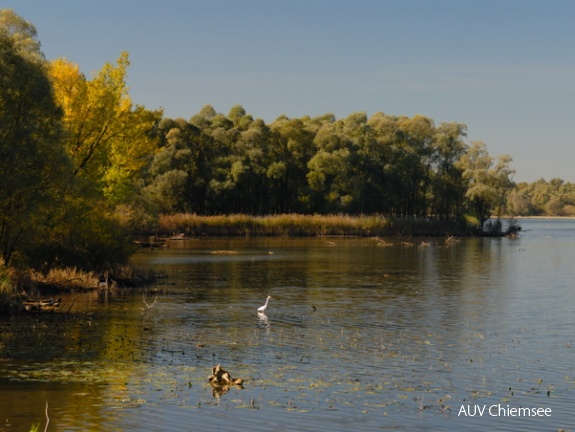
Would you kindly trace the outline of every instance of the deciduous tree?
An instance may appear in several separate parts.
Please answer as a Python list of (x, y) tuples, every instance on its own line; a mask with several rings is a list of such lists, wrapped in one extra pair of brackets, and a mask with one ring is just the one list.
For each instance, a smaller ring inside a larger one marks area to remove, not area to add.
[(127, 201), (134, 190), (134, 181), (148, 161), (156, 146), (155, 128), (161, 117), (161, 111), (150, 111), (141, 106), (133, 106), (126, 83), (126, 76), (129, 63), (128, 54), (124, 52), (119, 57), (116, 66), (108, 63), (89, 81), (80, 71), (78, 66), (65, 59), (58, 59), (51, 62), (50, 73), (57, 99), (64, 112), (64, 125), (66, 133), (66, 148), (74, 163), (74, 174), (85, 178), (110, 200), (115, 203)]
[(24, 43), (18, 32), (14, 38), (12, 27), (5, 29), (4, 24), (7, 13), (3, 12), (0, 34), (0, 251), (4, 264), (8, 265), (16, 253), (25, 249), (26, 245), (34, 241), (39, 229), (45, 226), (50, 215), (49, 209), (56, 206), (69, 172), (68, 160), (60, 144), (60, 124), (61, 112), (54, 100), (51, 86), (42, 63), (38, 61), (36, 51), (38, 44)]
[(41, 45), (37, 37), (37, 31), (34, 25), (27, 21), (17, 14), (11, 9), (0, 9), (0, 33), (12, 40), (14, 48), (18, 54), (35, 63), (44, 63), (45, 59), (43, 52), (41, 50)]
[(486, 146), (483, 142), (474, 142), (466, 153), (461, 158), (457, 164), (462, 171), (462, 175), (467, 184), (466, 195), (471, 207), (479, 221), (479, 226), (483, 229), (484, 224), (494, 211), (500, 216), (508, 194), (514, 186), (512, 178), (515, 171), (509, 167), (512, 159), (509, 155), (501, 155), (496, 160), (489, 155)]

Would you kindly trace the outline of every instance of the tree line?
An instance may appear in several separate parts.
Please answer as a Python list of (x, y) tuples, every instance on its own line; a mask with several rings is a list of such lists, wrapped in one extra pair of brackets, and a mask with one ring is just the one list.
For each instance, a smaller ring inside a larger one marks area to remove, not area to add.
[(247, 113), (241, 105), (235, 105), (224, 115), (208, 104), (188, 120), (164, 118), (161, 110), (150, 110), (132, 102), (126, 84), (129, 56), (123, 52), (115, 63), (107, 63), (88, 79), (77, 65), (65, 59), (45, 60), (34, 26), (9, 9), (0, 11), (0, 254), (5, 265), (18, 263), (43, 268), (58, 266), (101, 267), (126, 260), (130, 253), (128, 237), (136, 232), (151, 232), (160, 214), (187, 213), (210, 215), (242, 213), (252, 215), (296, 213), (309, 214), (377, 214), (392, 218), (421, 218), (459, 222), (480, 228), (493, 213), (502, 214), (514, 184), (510, 156), (491, 157), (484, 142), (465, 143), (467, 126), (458, 122), (436, 124), (423, 114), (412, 117), (357, 112), (338, 120), (332, 113), (317, 117), (290, 118), (281, 116), (269, 124)]
[(431, 118), (420, 115), (410, 117), (388, 115), (380, 112), (368, 117), (364, 112), (354, 113), (340, 120), (331, 114), (315, 117), (290, 118), (281, 116), (269, 124), (246, 113), (241, 105), (233, 106), (227, 115), (216, 112), (212, 106), (208, 105), (188, 120), (163, 118), (158, 125), (158, 148), (144, 177), (143, 196), (162, 213), (190, 212), (202, 214), (243, 213), (258, 215), (284, 213), (312, 213), (379, 214), (397, 218), (418, 217), (451, 220), (468, 217), (482, 224), (493, 211), (504, 207), (507, 193), (513, 186), (510, 156), (491, 157), (483, 142), (465, 143), (466, 125), (458, 123), (442, 123), (437, 127)]
[(507, 210), (510, 215), (519, 216), (548, 216), (575, 217), (575, 184), (563, 180), (558, 178), (555, 178), (548, 181), (541, 179), (531, 183), (524, 182), (518, 183), (508, 196), (507, 206)]

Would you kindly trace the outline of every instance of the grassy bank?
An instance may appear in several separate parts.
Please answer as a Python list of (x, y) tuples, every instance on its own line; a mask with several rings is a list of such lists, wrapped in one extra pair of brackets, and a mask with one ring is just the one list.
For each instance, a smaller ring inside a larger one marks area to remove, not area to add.
[(423, 218), (393, 219), (378, 215), (362, 215), (358, 216), (338, 215), (313, 215), (289, 214), (262, 216), (252, 216), (243, 214), (208, 216), (187, 213), (160, 215), (157, 235), (165, 236), (182, 235), (191, 236), (343, 236), (432, 236), (469, 235), (469, 230), (457, 222), (433, 220)]
[(151, 270), (136, 268), (132, 266), (117, 266), (113, 270), (103, 273), (98, 273), (80, 270), (76, 268), (70, 268), (52, 269), (46, 272), (42, 272), (31, 269), (23, 270), (8, 269), (0, 264), (0, 313), (16, 313), (24, 310), (24, 304), (26, 300), (35, 300), (55, 296), (61, 292), (87, 292), (95, 290), (113, 290), (119, 288), (144, 286), (157, 280), (157, 274)]

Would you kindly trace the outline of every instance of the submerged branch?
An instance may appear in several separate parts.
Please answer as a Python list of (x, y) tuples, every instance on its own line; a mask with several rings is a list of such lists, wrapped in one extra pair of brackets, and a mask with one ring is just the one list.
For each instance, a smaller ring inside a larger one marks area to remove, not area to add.
[(44, 432), (47, 432), (50, 421), (50, 419), (48, 413), (48, 401), (46, 401), (45, 414), (47, 421), (45, 427)]
[[(147, 303), (146, 299), (146, 295), (144, 292), (143, 297), (143, 301), (147, 308), (148, 309), (150, 309), (156, 305), (157, 301), (157, 294), (154, 301), (151, 305)], [(143, 308), (142, 310), (144, 310)]]

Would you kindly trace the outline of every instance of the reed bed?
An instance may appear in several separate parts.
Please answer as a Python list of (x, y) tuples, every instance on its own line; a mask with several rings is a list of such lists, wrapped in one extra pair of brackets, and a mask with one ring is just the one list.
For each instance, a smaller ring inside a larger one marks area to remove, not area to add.
[(12, 273), (11, 290), (20, 293), (25, 292), (35, 297), (45, 292), (73, 291), (79, 292), (105, 288), (128, 287), (144, 286), (157, 280), (157, 275), (153, 270), (138, 268), (128, 265), (116, 267), (112, 270), (99, 273), (86, 271), (75, 268), (57, 268), (44, 272), (31, 269)]
[(30, 300), (43, 299), (47, 296), (55, 295), (61, 292), (90, 292), (98, 290), (103, 292), (119, 288), (133, 288), (142, 287), (157, 281), (158, 277), (163, 277), (151, 269), (139, 268), (129, 265), (117, 266), (112, 270), (100, 273), (86, 271), (75, 268), (58, 268), (43, 272), (31, 269), (24, 270), (8, 269), (0, 264), (0, 314), (7, 313), (16, 313), (24, 310), (24, 300)]
[(45, 272), (30, 270), (22, 275), (23, 280), (20, 282), (30, 286), (57, 287), (64, 290), (68, 290), (72, 291), (98, 287), (99, 278), (96, 274), (80, 270), (76, 268), (56, 268)]
[(343, 215), (320, 215), (286, 214), (262, 216), (252, 216), (243, 214), (204, 216), (190, 213), (160, 215), (157, 234), (163, 236), (183, 235), (188, 236), (338, 236), (431, 236), (462, 235), (462, 230), (458, 223), (451, 222), (430, 220), (423, 218), (393, 219), (380, 215), (361, 215), (357, 216)]

